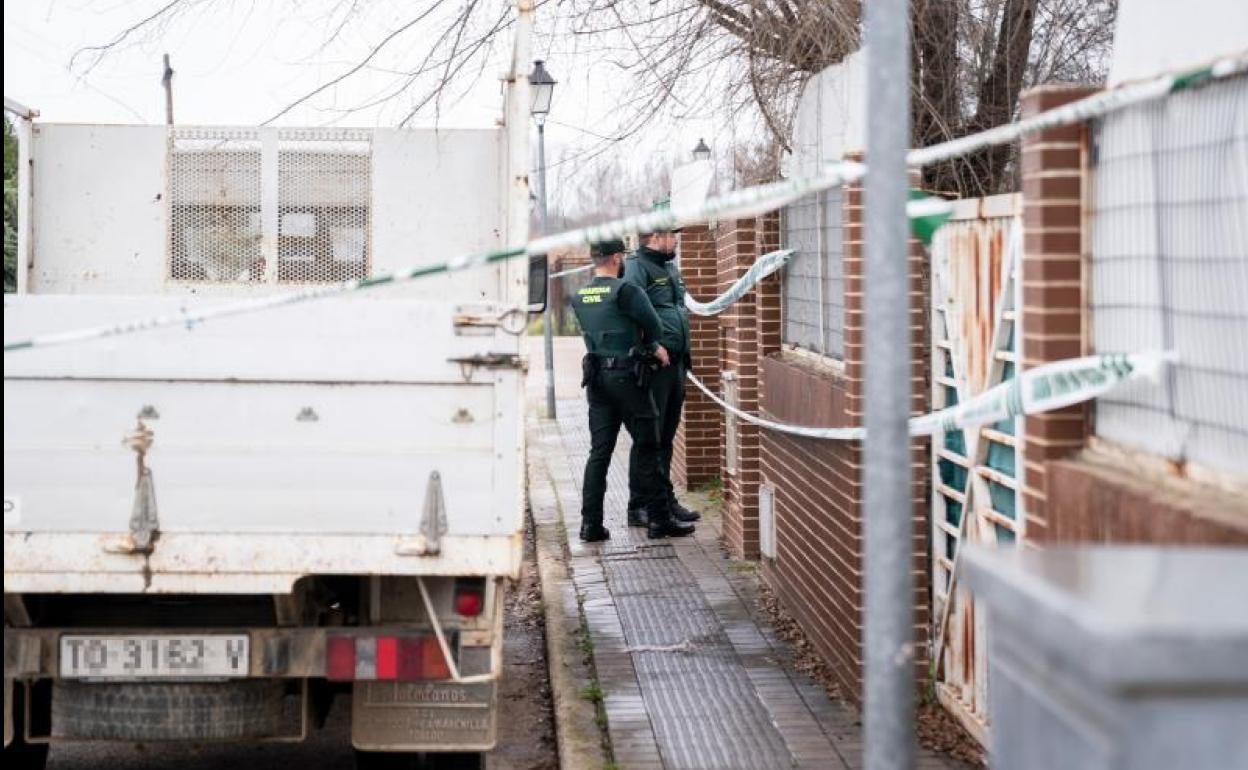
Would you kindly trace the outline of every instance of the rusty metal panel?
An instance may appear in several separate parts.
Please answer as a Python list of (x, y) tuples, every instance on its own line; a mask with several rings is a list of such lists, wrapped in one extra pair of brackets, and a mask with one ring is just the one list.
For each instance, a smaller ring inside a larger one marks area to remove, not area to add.
[[(986, 657), (987, 619), (974, 597), (957, 585), (957, 563), (962, 545), (968, 541), (992, 543), (1015, 541), (1022, 533), (1017, 477), (1022, 465), (1018, 460), (1020, 427), (1014, 419), (975, 430), (951, 430), (932, 437), (932, 581), (936, 614), (940, 678), (936, 686), (942, 702), (982, 741), (987, 734), (987, 674)], [(1021, 255), (1020, 196), (1010, 195), (957, 202), (953, 219), (938, 232), (932, 247), (932, 393), (934, 409), (952, 406), (1013, 376), (1018, 347), (1016, 282), (1012, 278)]]
[(1013, 214), (981, 217), (980, 210), (1011, 211), (1007, 201), (1018, 201), (1017, 195), (1010, 195), (978, 200), (973, 217), (955, 218), (967, 214), (965, 205), (956, 210), (954, 219), (938, 230), (932, 245), (933, 272), (942, 278), (936, 283), (942, 294), (933, 298), (956, 308), (957, 322), (947, 332), (962, 344), (969, 388), (967, 395), (975, 395), (985, 390), (988, 373), (991, 367), (993, 334), (1004, 275), (1002, 267), (1010, 233), (1015, 221)]

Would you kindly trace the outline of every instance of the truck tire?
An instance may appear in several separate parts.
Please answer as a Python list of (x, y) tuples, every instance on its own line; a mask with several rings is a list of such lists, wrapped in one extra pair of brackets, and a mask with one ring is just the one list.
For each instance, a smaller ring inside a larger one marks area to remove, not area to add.
[(285, 685), (281, 680), (246, 680), (233, 682), (193, 683), (88, 683), (72, 681), (57, 682), (53, 690), (52, 707), (53, 735), (63, 738), (141, 741), (180, 740), (210, 740), (256, 738), (277, 735), (282, 728)]
[(371, 752), (355, 750), (356, 770), (485, 770), (486, 766), (485, 754), (477, 752), (458, 753), (444, 752)]
[[(12, 702), (13, 736), (12, 742), (4, 748), (4, 766), (16, 770), (43, 770), (46, 766), (49, 748), (48, 743), (26, 743), (25, 738), (25, 683), (14, 681)], [(49, 730), (49, 700), (51, 685), (50, 681), (41, 681), (34, 685), (31, 693), (32, 707), (32, 735), (47, 735)]]

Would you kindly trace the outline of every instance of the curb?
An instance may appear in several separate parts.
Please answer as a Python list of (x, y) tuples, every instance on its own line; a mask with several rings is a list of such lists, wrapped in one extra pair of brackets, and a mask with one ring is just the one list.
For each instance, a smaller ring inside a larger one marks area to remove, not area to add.
[(605, 749), (603, 731), (599, 728), (596, 704), (583, 698), (581, 693), (593, 684), (593, 676), (578, 642), (579, 632), (583, 624), (579, 602), (569, 574), (561, 533), (563, 529), (562, 514), (542, 453), (534, 450), (540, 438), (530, 429), (528, 436), (528, 498), (534, 528), (536, 557), (543, 600), (548, 665), (554, 712), (560, 767), (572, 770), (606, 767), (611, 763)]

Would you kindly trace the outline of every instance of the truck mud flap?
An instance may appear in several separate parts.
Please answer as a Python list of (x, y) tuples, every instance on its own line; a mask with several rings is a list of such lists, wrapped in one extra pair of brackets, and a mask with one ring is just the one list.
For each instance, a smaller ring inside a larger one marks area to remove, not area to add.
[(494, 747), (496, 740), (496, 683), (459, 684), (452, 682), (356, 682), (353, 691), (352, 718), (352, 742), (357, 749), (368, 751), (488, 751)]

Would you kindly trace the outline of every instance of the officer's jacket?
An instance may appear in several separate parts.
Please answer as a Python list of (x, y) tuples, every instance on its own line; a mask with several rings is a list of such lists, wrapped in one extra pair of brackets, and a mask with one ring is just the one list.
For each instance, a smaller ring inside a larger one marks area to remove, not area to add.
[(656, 251), (643, 246), (625, 261), (624, 280), (644, 290), (662, 322), (663, 332), (659, 342), (674, 356), (689, 351), (690, 324), (684, 298), (685, 287), (679, 271), (673, 260), (674, 255)]
[(660, 319), (645, 292), (619, 278), (595, 276), (588, 285), (577, 291), (570, 302), (581, 328), (588, 352), (599, 356), (621, 358), (627, 357), (632, 348), (639, 345), (652, 352), (663, 331)]

